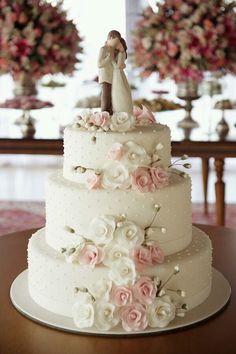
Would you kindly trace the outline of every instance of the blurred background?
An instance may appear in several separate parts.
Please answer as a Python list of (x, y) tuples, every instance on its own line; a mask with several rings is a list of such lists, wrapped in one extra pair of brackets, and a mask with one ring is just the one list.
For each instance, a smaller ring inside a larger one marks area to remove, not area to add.
[[(17, 228), (40, 226), (44, 221), (44, 182), (47, 174), (62, 166), (62, 154), (41, 154), (35, 141), (44, 140), (49, 144), (63, 139), (63, 128), (73, 120), (83, 108), (96, 109), (100, 104), (100, 87), (97, 81), (97, 59), (99, 48), (103, 45), (110, 30), (115, 29), (121, 32), (128, 45), (128, 57), (126, 71), (132, 90), (134, 105), (146, 106), (155, 113), (156, 121), (170, 125), (173, 143), (183, 142), (188, 150), (187, 142), (192, 141), (196, 152), (189, 158), (193, 168), (189, 171), (192, 178), (193, 221), (224, 224), (236, 228), (236, 113), (236, 77), (235, 1), (230, 1), (168, 0), (153, 1), (143, 0), (90, 0), (38, 1), (33, 6), (29, 0), (10, 1), (0, 0), (0, 182), (0, 233), (13, 231)], [(218, 179), (224, 198), (225, 217), (219, 221), (216, 216), (216, 202), (215, 183)], [(212, 151), (211, 156), (198, 151), (202, 142)], [(22, 148), (22, 141), (30, 142), (31, 152)], [(215, 155), (213, 146), (218, 151), (222, 148), (222, 155)], [(206, 185), (208, 203), (206, 207)]]

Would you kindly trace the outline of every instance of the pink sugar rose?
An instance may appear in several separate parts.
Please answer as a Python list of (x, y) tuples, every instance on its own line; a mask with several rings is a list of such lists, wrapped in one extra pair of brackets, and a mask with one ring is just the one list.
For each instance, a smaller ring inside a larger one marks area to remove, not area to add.
[(129, 305), (133, 302), (133, 293), (131, 289), (129, 287), (125, 286), (117, 286), (112, 289), (111, 298), (112, 302), (116, 305), (120, 307), (120, 306), (124, 306)]
[(101, 188), (102, 178), (102, 174), (96, 174), (95, 172), (91, 172), (88, 177), (87, 180), (87, 184), (89, 189), (99, 189)]
[(143, 193), (147, 192), (151, 192), (155, 190), (155, 185), (154, 183), (149, 169), (144, 167), (139, 167), (131, 174), (131, 178), (132, 186), (137, 189), (141, 192)]
[(142, 113), (142, 109), (140, 107), (136, 106), (134, 106), (133, 109), (133, 114), (137, 119)]
[(169, 183), (169, 176), (168, 172), (163, 169), (164, 168), (158, 167), (151, 167), (150, 171), (152, 179), (153, 182), (157, 189), (160, 189), (168, 185)]
[(146, 315), (146, 311), (145, 306), (142, 305), (138, 303), (128, 306), (124, 307), (121, 311), (121, 319), (122, 325), (125, 330), (129, 332), (132, 331), (136, 331), (143, 330), (147, 327), (148, 323)]
[(152, 264), (159, 264), (163, 263), (164, 259), (164, 254), (158, 243), (159, 242), (153, 242), (153, 244), (152, 245), (148, 247), (151, 253), (151, 256)]
[(119, 160), (123, 157), (124, 151), (123, 145), (119, 143), (114, 143), (111, 147), (108, 153), (108, 158), (114, 160)]
[(149, 277), (143, 276), (135, 283), (135, 284), (133, 288), (134, 295), (138, 302), (139, 302), (144, 305), (148, 305), (151, 304), (156, 296), (157, 288), (155, 284)]
[(93, 268), (95, 267), (95, 265), (100, 263), (103, 261), (105, 254), (103, 249), (94, 245), (90, 244), (86, 244), (81, 251), (79, 256), (79, 260), (80, 264), (87, 265), (88, 265)]
[(110, 116), (109, 112), (104, 111), (102, 112), (97, 112), (92, 115), (90, 119), (90, 122), (96, 125), (96, 126), (100, 126), (102, 127), (104, 126), (109, 122)]
[(133, 107), (133, 113), (135, 117), (138, 124), (141, 125), (146, 125), (155, 123), (155, 118), (152, 112), (147, 109), (148, 108), (142, 105), (142, 110), (140, 107), (136, 106)]
[(131, 257), (134, 261), (137, 269), (140, 270), (142, 270), (145, 266), (149, 266), (152, 265), (152, 260), (151, 253), (150, 249), (141, 245), (135, 248), (131, 251)]

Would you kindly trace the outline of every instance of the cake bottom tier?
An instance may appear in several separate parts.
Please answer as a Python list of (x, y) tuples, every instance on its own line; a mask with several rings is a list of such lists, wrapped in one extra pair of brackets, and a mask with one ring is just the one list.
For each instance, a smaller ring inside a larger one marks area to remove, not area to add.
[[(28, 268), (29, 266), (28, 279), (29, 291), (31, 296), (37, 304), (48, 310), (61, 315), (72, 317), (72, 307), (76, 300), (75, 287), (90, 289), (91, 285), (95, 283), (100, 279), (107, 279), (109, 268), (102, 266), (98, 266), (92, 269), (87, 266), (83, 266), (71, 263), (67, 263), (63, 254), (56, 251), (47, 244), (45, 240), (45, 230), (41, 229), (32, 236), (29, 242), (28, 249)], [(173, 272), (174, 267), (178, 266), (180, 271), (177, 275), (173, 276), (168, 284), (168, 288), (173, 289), (182, 289), (186, 294), (184, 301), (190, 309), (195, 307), (202, 303), (208, 296), (211, 290), (212, 268), (212, 251), (211, 242), (208, 236), (202, 231), (193, 226), (193, 238), (191, 244), (186, 248), (180, 252), (167, 256), (162, 264), (147, 268), (142, 274), (149, 276), (157, 276), (164, 282)], [(180, 296), (174, 293), (175, 298)]]

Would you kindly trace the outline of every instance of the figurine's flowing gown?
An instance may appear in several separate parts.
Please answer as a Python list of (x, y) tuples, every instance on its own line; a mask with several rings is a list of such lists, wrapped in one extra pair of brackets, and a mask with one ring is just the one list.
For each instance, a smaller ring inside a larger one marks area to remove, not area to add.
[(120, 112), (126, 112), (130, 114), (134, 113), (133, 112), (133, 107), (130, 87), (124, 72), (126, 55), (125, 52), (119, 52), (116, 57), (112, 62), (113, 66), (113, 70), (112, 91), (112, 105), (113, 113)]

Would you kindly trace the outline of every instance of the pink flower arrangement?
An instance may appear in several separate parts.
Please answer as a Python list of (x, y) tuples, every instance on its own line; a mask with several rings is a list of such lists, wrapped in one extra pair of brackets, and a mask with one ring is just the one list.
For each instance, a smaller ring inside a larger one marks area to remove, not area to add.
[(121, 317), (122, 325), (125, 330), (129, 332), (132, 331), (136, 331), (143, 330), (147, 327), (148, 323), (147, 317), (146, 314), (146, 307), (139, 303), (135, 303), (135, 304), (129, 306), (125, 306), (121, 311)]
[(153, 281), (148, 277), (144, 276), (142, 276), (135, 284), (133, 288), (134, 296), (138, 302), (144, 305), (148, 305), (152, 303), (156, 296), (157, 291), (157, 287)]
[(97, 246), (92, 244), (86, 244), (80, 252), (79, 256), (79, 260), (80, 264), (87, 265), (88, 265), (93, 268), (96, 265), (102, 262), (104, 258), (105, 254), (103, 248)]
[(185, 81), (188, 79), (199, 81), (203, 78), (204, 71), (228, 71), (236, 74), (235, 48), (236, 44), (236, 14), (234, 10), (234, 3), (227, 3), (223, 0), (216, 1), (214, 0), (205, 1), (195, 0), (167, 0), (158, 4), (158, 12), (154, 13), (150, 7), (145, 8), (134, 33), (134, 38), (135, 60), (136, 65), (142, 69), (142, 76), (147, 77), (154, 72), (158, 72), (160, 79), (170, 78), (178, 82)]
[(169, 183), (169, 175), (167, 171), (166, 171), (161, 167), (139, 167), (131, 174), (131, 178), (132, 186), (137, 189), (141, 192), (143, 193), (148, 192), (153, 192), (156, 188), (160, 189), (168, 185)]
[(133, 303), (133, 293), (132, 289), (126, 286), (117, 286), (113, 288), (111, 294), (111, 301), (116, 305), (120, 307), (123, 306), (129, 305)]
[(0, 108), (6, 108), (17, 109), (28, 110), (39, 109), (43, 108), (52, 107), (53, 105), (51, 102), (47, 101), (43, 101), (36, 98), (32, 96), (18, 96), (14, 98), (6, 100), (4, 103), (0, 104)]
[(80, 62), (77, 55), (83, 51), (80, 45), (81, 38), (75, 24), (71, 21), (67, 20), (66, 12), (62, 10), (61, 5), (53, 6), (45, 1), (35, 0), (28, 0), (8, 1), (0, 0), (0, 47), (1, 51), (0, 58), (0, 72), (2, 66), (6, 66), (5, 71), (11, 72), (15, 80), (20, 80), (22, 75), (29, 74), (32, 80), (37, 80), (46, 74), (53, 74), (57, 73), (70, 74), (75, 70), (76, 63)]

